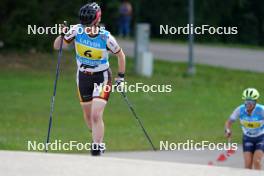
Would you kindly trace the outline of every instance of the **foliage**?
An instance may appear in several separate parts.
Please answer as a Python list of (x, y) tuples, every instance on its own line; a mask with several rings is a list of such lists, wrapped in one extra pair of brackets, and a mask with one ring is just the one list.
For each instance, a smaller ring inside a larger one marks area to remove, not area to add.
[[(78, 11), (81, 6), (87, 2), (83, 0), (68, 1), (56, 0), (29, 0), (25, 1), (19, 0), (1, 0), (0, 5), (1, 10), (0, 13), (1, 18), (0, 25), (0, 41), (4, 41), (5, 49), (11, 48), (20, 50), (27, 49), (47, 50), (51, 49), (52, 41), (55, 37), (54, 35), (27, 35), (27, 25), (48, 26), (54, 26), (55, 23), (60, 23), (65, 19), (71, 24), (78, 23)], [(212, 0), (195, 0), (195, 25), (207, 24), (215, 26), (237, 26), (240, 34), (231, 36), (229, 35), (218, 35), (210, 36), (208, 35), (196, 36), (196, 40), (202, 42), (211, 42), (234, 43), (264, 46), (264, 0)], [(163, 36), (159, 35), (159, 24), (166, 24), (176, 26), (185, 26), (188, 22), (188, 0), (168, 0), (163, 3), (159, 0), (152, 0), (151, 2), (146, 0), (133, 0), (132, 3), (134, 9), (133, 18), (133, 26), (136, 22), (147, 22), (151, 24), (152, 37), (158, 38), (184, 40), (188, 39), (186, 35), (180, 36), (173, 35)], [(102, 6), (103, 13), (102, 23), (113, 33), (117, 32), (119, 0), (101, 0), (97, 2)]]

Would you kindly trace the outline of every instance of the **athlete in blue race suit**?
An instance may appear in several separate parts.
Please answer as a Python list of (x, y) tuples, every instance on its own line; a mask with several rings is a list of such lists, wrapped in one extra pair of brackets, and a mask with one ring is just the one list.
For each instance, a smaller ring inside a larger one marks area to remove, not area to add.
[(242, 99), (245, 100), (245, 103), (236, 108), (227, 121), (225, 125), (225, 129), (226, 137), (230, 138), (232, 133), (231, 134), (231, 129), (232, 123), (236, 121), (239, 118), (241, 126), (243, 133), (243, 150), (244, 154), (245, 168), (252, 169), (253, 167), (258, 170), (261, 169), (261, 160), (263, 156), (264, 148), (264, 106), (257, 103), (259, 96), (259, 92), (253, 88), (249, 88), (243, 91)]

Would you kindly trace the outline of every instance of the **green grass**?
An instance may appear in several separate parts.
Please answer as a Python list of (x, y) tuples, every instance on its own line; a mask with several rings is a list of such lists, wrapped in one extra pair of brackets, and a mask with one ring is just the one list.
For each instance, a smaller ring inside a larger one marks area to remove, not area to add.
[[(133, 61), (128, 59), (128, 73), (126, 78), (129, 84), (140, 82), (147, 84), (172, 84), (172, 93), (128, 93), (129, 97), (156, 146), (159, 146), (159, 140), (168, 140), (172, 142), (185, 142), (188, 138), (196, 141), (207, 140), (214, 142), (224, 142), (223, 131), (224, 122), (236, 106), (241, 103), (241, 91), (247, 87), (257, 87), (262, 94), (264, 92), (263, 83), (264, 74), (231, 70), (200, 65), (197, 66), (197, 74), (194, 78), (186, 76), (186, 63), (170, 63), (162, 61), (155, 61), (154, 77), (150, 78), (136, 76), (133, 72)], [(27, 140), (34, 140), (44, 143), (46, 136), (51, 99), (57, 57), (56, 53), (50, 54), (38, 54), (33, 55), (27, 54), (12, 54), (0, 56), (0, 149), (17, 150), (27, 150)], [(65, 52), (62, 64), (62, 70), (58, 85), (55, 107), (53, 126), (51, 136), (52, 140), (58, 139), (65, 142), (71, 140), (82, 142), (90, 142), (91, 138), (83, 119), (77, 96), (75, 78), (75, 61), (72, 54)], [(105, 140), (108, 150), (146, 150), (150, 148), (140, 128), (133, 117), (121, 96), (117, 93), (113, 93), (105, 111), (104, 117), (106, 129)], [(242, 135), (238, 122), (234, 127), (234, 142), (240, 142)], [(116, 75), (117, 62), (115, 58), (110, 59), (114, 75)]]

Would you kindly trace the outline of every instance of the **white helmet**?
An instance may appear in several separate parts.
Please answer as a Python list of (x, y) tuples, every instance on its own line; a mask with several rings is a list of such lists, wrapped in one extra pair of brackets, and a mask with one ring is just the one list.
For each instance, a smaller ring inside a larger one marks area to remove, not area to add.
[(258, 99), (260, 95), (257, 89), (253, 88), (248, 88), (244, 90), (242, 95), (242, 99), (245, 100), (257, 100)]

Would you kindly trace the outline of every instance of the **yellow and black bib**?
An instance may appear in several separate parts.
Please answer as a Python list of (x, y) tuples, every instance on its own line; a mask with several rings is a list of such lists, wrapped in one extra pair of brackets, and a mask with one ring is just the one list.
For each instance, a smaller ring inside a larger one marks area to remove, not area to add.
[(78, 33), (75, 37), (75, 43), (76, 59), (79, 66), (79, 67), (83, 65), (84, 65), (89, 68), (104, 67), (108, 67), (109, 65), (108, 60), (107, 41), (107, 37), (109, 34), (109, 32), (105, 30), (106, 31), (100, 31), (100, 35), (99, 33), (96, 37), (90, 37), (87, 33), (83, 32), (84, 33)]

